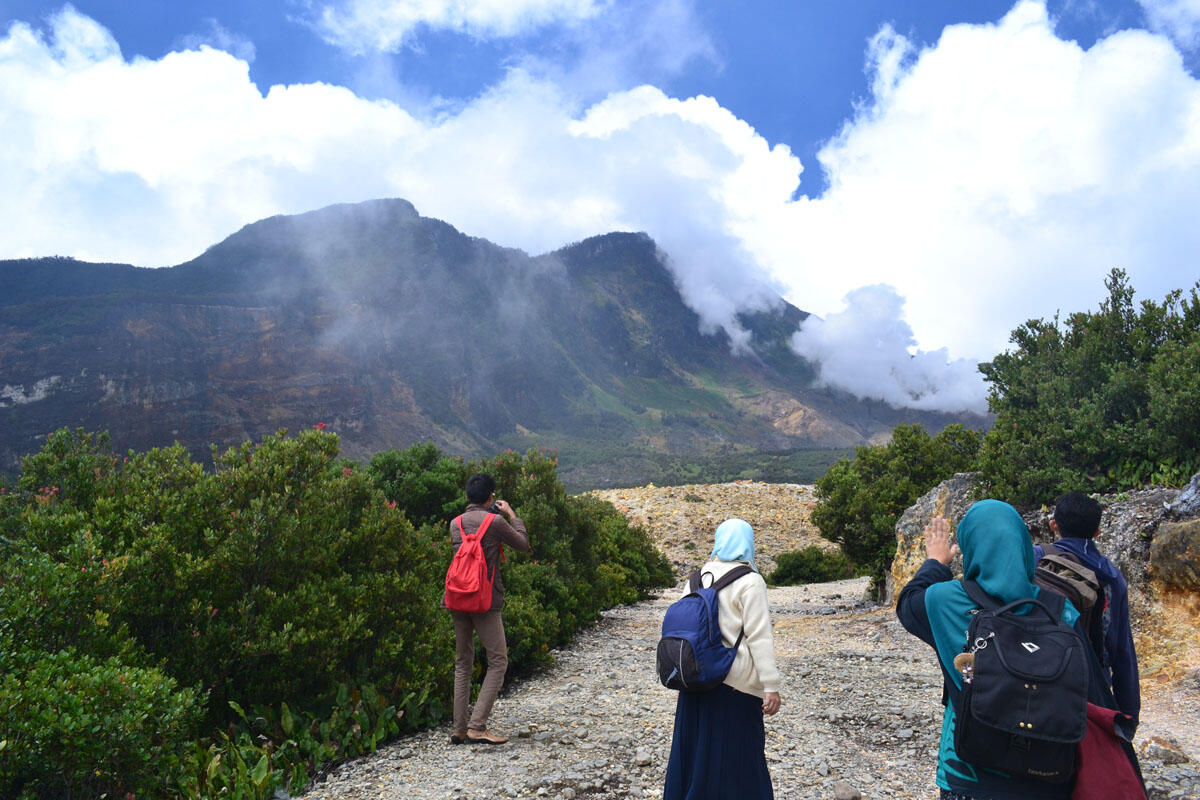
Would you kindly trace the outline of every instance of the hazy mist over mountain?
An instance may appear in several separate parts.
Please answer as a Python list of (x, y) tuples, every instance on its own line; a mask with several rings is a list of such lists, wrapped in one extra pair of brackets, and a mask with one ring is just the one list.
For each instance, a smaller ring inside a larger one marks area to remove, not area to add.
[(900, 422), (917, 420), (935, 429), (958, 417), (896, 408), (819, 386), (817, 368), (794, 352), (790, 343), (807, 314), (776, 297), (766, 310), (736, 316), (745, 340), (736, 343), (687, 305), (656, 244), (643, 234), (612, 233), (535, 257), (462, 234), (444, 222), (420, 216), (406, 200), (382, 200), (263, 220), (246, 227), (183, 265), (155, 270), (53, 258), (0, 262), (0, 414), (6, 418), (0, 456), (7, 470), (61, 425), (111, 431), (118, 450), (181, 443), (198, 454), (262, 437), (282, 427), (295, 430), (323, 422), (342, 436), (345, 454), (362, 459), (382, 450), (430, 440), (451, 454), (480, 455), (506, 448), (550, 447), (560, 452), (563, 472), (577, 485), (630, 484), (652, 473), (647, 460), (668, 455), (689, 459), (853, 446), (882, 439)]

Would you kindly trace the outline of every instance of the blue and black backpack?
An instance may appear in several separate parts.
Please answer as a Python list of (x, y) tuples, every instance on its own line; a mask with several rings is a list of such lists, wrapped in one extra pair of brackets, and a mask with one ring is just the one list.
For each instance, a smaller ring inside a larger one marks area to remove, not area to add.
[(687, 692), (706, 692), (720, 685), (729, 672), (744, 633), (740, 633), (732, 648), (723, 645), (719, 621), (718, 593), (721, 589), (754, 570), (744, 565), (731, 570), (709, 587), (703, 586), (701, 572), (693, 572), (689, 579), (689, 592), (667, 608), (662, 627), (662, 636), (657, 647), (657, 669), (661, 683), (668, 688)]

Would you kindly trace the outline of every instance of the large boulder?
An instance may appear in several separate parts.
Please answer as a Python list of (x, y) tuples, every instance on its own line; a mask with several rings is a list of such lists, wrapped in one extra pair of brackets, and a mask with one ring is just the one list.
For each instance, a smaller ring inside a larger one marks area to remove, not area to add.
[[(1143, 675), (1172, 676), (1180, 667), (1179, 654), (1200, 647), (1200, 636), (1194, 624), (1196, 608), (1200, 605), (1200, 490), (1200, 474), (1184, 490), (1154, 489), (1096, 497), (1105, 507), (1096, 544), (1123, 573), (1129, 585), (1130, 616)], [(886, 586), (886, 599), (892, 603), (925, 559), (923, 528), (935, 514), (942, 514), (955, 526), (973, 502), (978, 479), (976, 473), (962, 473), (938, 485), (904, 512), (896, 526), (897, 552)], [(1054, 539), (1049, 527), (1050, 508), (1037, 508), (1023, 514), (1034, 543), (1044, 543)], [(956, 575), (961, 575), (961, 558), (950, 565)]]
[[(972, 495), (978, 482), (978, 473), (959, 473), (931, 490), (903, 513), (896, 526), (897, 550), (885, 588), (885, 600), (894, 604), (899, 592), (918, 570), (926, 558), (924, 534), (924, 528), (936, 514), (948, 518), (953, 530), (975, 500)], [(957, 574), (961, 574), (961, 557), (957, 557), (951, 567)]]
[(1200, 518), (1181, 522), (1170, 522), (1159, 527), (1150, 546), (1150, 573), (1154, 579), (1179, 589), (1200, 591)]

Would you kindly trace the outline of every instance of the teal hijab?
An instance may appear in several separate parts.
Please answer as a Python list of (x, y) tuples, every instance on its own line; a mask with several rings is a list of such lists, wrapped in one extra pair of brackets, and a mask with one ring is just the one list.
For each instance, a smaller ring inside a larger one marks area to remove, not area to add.
[(732, 518), (721, 523), (715, 531), (715, 545), (709, 559), (732, 562), (740, 561), (747, 562), (757, 572), (757, 567), (754, 562), (754, 536), (752, 527), (742, 519)]
[[(1039, 595), (1039, 589), (1032, 581), (1036, 563), (1030, 536), (1024, 521), (1012, 506), (996, 500), (984, 500), (972, 505), (959, 524), (956, 533), (963, 559), (964, 577), (978, 583), (989, 595), (1003, 603)], [(977, 605), (966, 593), (959, 580), (935, 583), (926, 590), (924, 600), (939, 658), (958, 688), (962, 688), (961, 674), (953, 666), (954, 657), (963, 651), (967, 640), (967, 628)], [(948, 788), (946, 774), (951, 773), (966, 781), (978, 781), (974, 767), (959, 760), (953, 748), (955, 720), (952, 703), (946, 705), (939, 751), (938, 786)], [(1060, 618), (1072, 626), (1079, 615), (1068, 601)], [(1028, 605), (1016, 613), (1029, 613)]]
[[(1039, 588), (1033, 582), (1036, 561), (1029, 532), (1019, 513), (1009, 504), (995, 500), (983, 500), (972, 505), (957, 527), (957, 541), (963, 557), (964, 578), (975, 581), (991, 596), (1003, 603), (1039, 595)], [(957, 685), (961, 688), (961, 677), (953, 667), (953, 661), (966, 645), (966, 630), (977, 604), (968, 597), (960, 581), (945, 581), (929, 587), (925, 594), (925, 604), (939, 656)], [(1068, 602), (1062, 614), (1062, 621), (1073, 625), (1078, 614)], [(1030, 608), (1018, 609), (1018, 613), (1028, 613)]]

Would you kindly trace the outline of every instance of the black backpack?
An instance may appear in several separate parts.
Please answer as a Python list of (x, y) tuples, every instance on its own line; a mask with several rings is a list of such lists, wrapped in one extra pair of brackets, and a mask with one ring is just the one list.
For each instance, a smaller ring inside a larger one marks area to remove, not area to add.
[(1038, 561), (1033, 581), (1036, 585), (1065, 596), (1080, 614), (1091, 645), (1101, 665), (1107, 665), (1108, 661), (1105, 651), (1105, 613), (1108, 603), (1107, 594), (1096, 573), (1085, 565), (1073, 554), (1055, 544), (1044, 545), (1044, 556)]
[[(1083, 739), (1086, 728), (1090, 653), (1075, 630), (1060, 620), (1066, 598), (1050, 591), (1001, 606), (974, 581), (962, 581), (967, 594), (981, 607), (969, 623), (967, 647), (954, 663), (963, 673), (963, 689), (959, 692), (951, 681), (947, 681), (957, 717), (954, 742), (958, 757), (974, 765), (1050, 782), (1066, 782), (1074, 776), (1077, 744)], [(1034, 607), (1022, 616), (1013, 612), (1028, 604)]]

